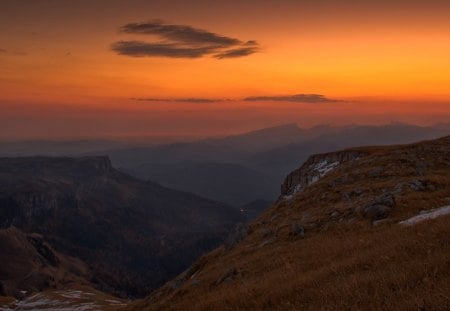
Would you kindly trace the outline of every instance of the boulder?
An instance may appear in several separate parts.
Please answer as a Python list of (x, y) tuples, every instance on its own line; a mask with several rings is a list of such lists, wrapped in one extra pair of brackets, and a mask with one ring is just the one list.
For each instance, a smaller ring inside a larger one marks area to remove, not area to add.
[(388, 217), (391, 211), (395, 205), (395, 197), (390, 193), (384, 193), (365, 206), (363, 210), (365, 216), (373, 220), (378, 220), (383, 219)]

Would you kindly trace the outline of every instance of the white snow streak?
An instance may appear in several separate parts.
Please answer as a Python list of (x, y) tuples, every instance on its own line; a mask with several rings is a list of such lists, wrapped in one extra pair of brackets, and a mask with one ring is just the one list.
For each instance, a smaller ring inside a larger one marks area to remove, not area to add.
[(423, 213), (415, 216), (403, 221), (399, 222), (399, 224), (405, 226), (409, 226), (414, 225), (421, 222), (433, 219), (447, 215), (450, 215), (450, 206), (446, 206), (439, 208), (430, 210)]

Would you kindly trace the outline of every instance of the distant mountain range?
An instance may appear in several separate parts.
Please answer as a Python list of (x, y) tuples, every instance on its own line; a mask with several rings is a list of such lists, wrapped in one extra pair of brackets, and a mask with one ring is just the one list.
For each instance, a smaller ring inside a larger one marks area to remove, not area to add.
[(237, 208), (199, 197), (195, 195), (166, 188), (154, 183), (141, 181), (114, 169), (107, 157), (68, 158), (64, 157), (29, 157), (25, 158), (0, 158), (0, 250), (0, 294), (18, 296), (22, 292), (39, 291), (48, 288), (57, 288), (69, 282), (87, 284), (101, 290), (126, 296), (144, 295), (184, 269), (198, 256), (222, 243), (230, 231), (237, 223), (246, 221), (245, 215)]
[(320, 126), (309, 129), (301, 129), (295, 123), (282, 126), (255, 131), (246, 134), (217, 139), (211, 139), (190, 143), (183, 143), (141, 148), (110, 150), (102, 152), (110, 156), (114, 165), (139, 178), (154, 181), (168, 187), (189, 192), (237, 206), (257, 199), (274, 200), (278, 195), (282, 179), (291, 171), (308, 158), (311, 154), (330, 151), (342, 148), (358, 146), (383, 145), (412, 142), (440, 137), (450, 133), (450, 129), (441, 126), (437, 128), (402, 124), (393, 124), (382, 126), (348, 126), (342, 127)]
[(354, 125), (338, 127), (325, 125), (303, 129), (294, 124), (287, 124), (223, 138), (205, 139), (193, 142), (176, 143), (152, 146), (141, 146), (129, 143), (105, 141), (95, 142), (66, 142), (46, 144), (33, 143), (10, 145), (0, 144), (0, 155), (21, 155), (20, 150), (26, 155), (40, 154), (41, 155), (108, 155), (115, 167), (140, 179), (153, 181), (170, 188), (188, 192), (236, 206), (240, 206), (259, 199), (272, 201), (277, 197), (282, 179), (291, 171), (308, 158), (311, 154), (330, 151), (347, 147), (406, 143), (439, 137), (450, 134), (450, 125), (440, 124), (430, 127), (402, 124), (392, 124), (381, 126), (366, 126)]

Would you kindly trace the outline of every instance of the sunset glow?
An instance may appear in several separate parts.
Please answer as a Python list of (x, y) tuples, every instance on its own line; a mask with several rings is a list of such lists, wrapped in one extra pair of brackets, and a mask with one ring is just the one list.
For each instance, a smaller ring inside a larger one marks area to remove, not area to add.
[[(0, 12), (0, 117), (2, 137), (14, 134), (18, 137), (61, 136), (143, 135), (188, 132), (199, 134), (224, 134), (287, 121), (297, 121), (308, 126), (323, 123), (379, 123), (397, 121), (425, 124), (448, 121), (450, 116), (450, 3), (446, 1), (349, 1), (338, 5), (333, 1), (281, 1), (260, 3), (256, 1), (217, 3), (194, 1), (195, 5), (181, 1), (94, 1), (22, 1), (4, 0)], [(249, 55), (218, 59), (212, 54), (189, 58), (153, 56), (137, 57), (119, 54), (110, 47), (120, 41), (166, 42), (168, 38), (118, 31), (128, 23), (147, 23), (156, 20), (166, 25), (183, 25), (239, 40), (239, 49), (252, 40), (258, 43)], [(325, 103), (269, 102), (246, 102), (244, 98), (254, 96), (286, 96), (296, 94), (319, 94), (341, 101)], [(55, 134), (55, 127), (41, 124), (62, 116), (66, 119)], [(176, 101), (185, 98), (221, 99), (217, 102), (199, 103)], [(75, 131), (70, 119), (86, 122), (85, 130)], [(171, 102), (137, 101), (131, 98), (173, 99)], [(174, 121), (181, 126), (173, 129)]]

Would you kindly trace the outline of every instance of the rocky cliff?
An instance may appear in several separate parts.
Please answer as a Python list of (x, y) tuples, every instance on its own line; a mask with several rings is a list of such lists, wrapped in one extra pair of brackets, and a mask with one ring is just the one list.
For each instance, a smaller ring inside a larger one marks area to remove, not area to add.
[(309, 159), (298, 169), (292, 172), (286, 177), (284, 182), (281, 187), (281, 198), (291, 198), (296, 193), (304, 190), (309, 185), (316, 182), (323, 177), (343, 164), (357, 160), (367, 154), (362, 150), (344, 150), (344, 151), (314, 155), (309, 157)]

